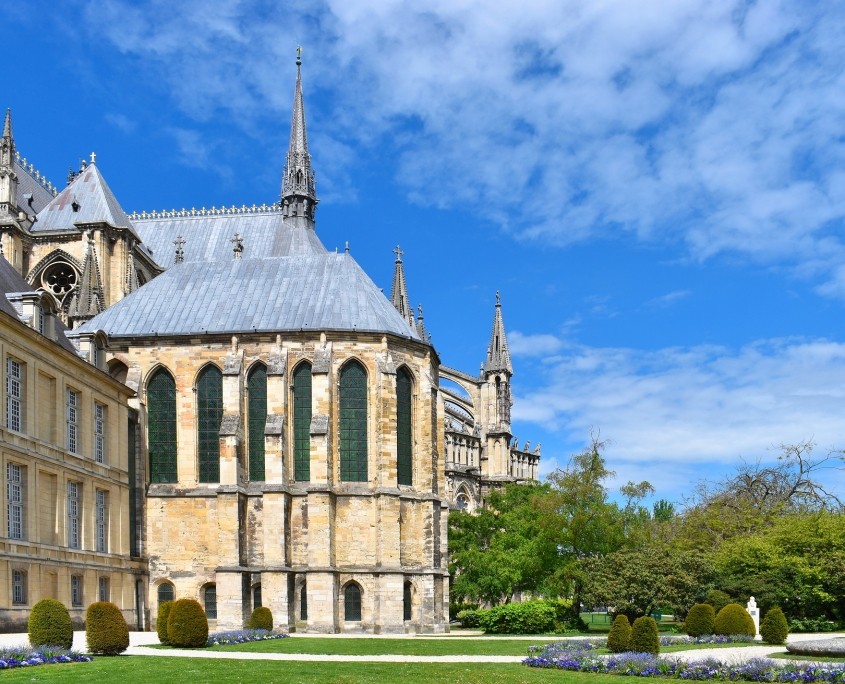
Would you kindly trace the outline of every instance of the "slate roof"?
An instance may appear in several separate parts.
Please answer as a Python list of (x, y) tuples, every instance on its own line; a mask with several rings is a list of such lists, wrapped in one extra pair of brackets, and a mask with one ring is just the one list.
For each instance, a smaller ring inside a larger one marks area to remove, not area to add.
[(171, 216), (134, 220), (133, 224), (143, 243), (151, 253), (153, 260), (162, 267), (169, 268), (175, 262), (175, 251), (174, 240), (180, 235), (184, 241), (184, 261), (211, 260), (232, 256), (232, 238), (237, 232), (243, 239), (244, 257), (274, 257), (294, 255), (323, 254), (326, 250), (313, 230), (296, 229), (284, 226), (281, 211), (260, 211), (240, 212), (236, 214)]
[[(68, 230), (78, 225), (104, 223), (114, 227), (124, 228), (134, 232), (134, 228), (100, 172), (96, 164), (90, 164), (37, 215), (37, 220), (30, 230), (34, 233), (59, 230)], [(78, 208), (74, 210), (74, 202)]]
[[(14, 170), (18, 180), (17, 193), (17, 205), (29, 213), (37, 213), (43, 210), (54, 198), (53, 194), (33, 177), (17, 160), (14, 164)], [(30, 195), (32, 200), (31, 205), (25, 196)]]
[(207, 261), (187, 261), (174, 265), (142, 287), (75, 330), (80, 334), (102, 330), (112, 338), (159, 335), (174, 336), (210, 333), (278, 332), (307, 330), (322, 331), (347, 331), (389, 333), (417, 340), (421, 339), (350, 255), (325, 252), (261, 258), (248, 258)]

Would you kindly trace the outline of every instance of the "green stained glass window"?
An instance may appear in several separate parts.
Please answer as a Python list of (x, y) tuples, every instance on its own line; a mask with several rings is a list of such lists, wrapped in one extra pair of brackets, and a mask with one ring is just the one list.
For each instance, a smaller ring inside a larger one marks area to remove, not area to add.
[(360, 363), (353, 361), (342, 368), (340, 376), (340, 475), (342, 481), (367, 482), (367, 387), (366, 372)]
[(219, 482), (219, 463), (220, 459), (219, 438), (219, 432), (223, 414), (222, 391), (222, 372), (214, 366), (207, 366), (200, 375), (197, 384), (197, 437), (199, 476), (199, 481), (205, 483), (212, 483)]
[(147, 407), (148, 443), (150, 466), (150, 483), (175, 483), (177, 479), (176, 401), (176, 388), (174, 379), (165, 369), (159, 369), (151, 378), (147, 387)]
[(294, 481), (310, 481), (310, 426), (312, 415), (312, 384), (311, 365), (307, 363), (302, 363), (294, 370), (292, 387), (293, 397)]
[(344, 589), (344, 617), (345, 621), (361, 621), (361, 592), (360, 588), (357, 584), (351, 583)]
[(412, 485), (412, 383), (411, 376), (405, 368), (400, 368), (397, 374), (396, 386), (397, 430), (397, 479), (399, 485)]
[(249, 462), (249, 476), (251, 481), (265, 481), (265, 429), (267, 413), (267, 370), (263, 364), (258, 364), (251, 372), (248, 378), (248, 440)]

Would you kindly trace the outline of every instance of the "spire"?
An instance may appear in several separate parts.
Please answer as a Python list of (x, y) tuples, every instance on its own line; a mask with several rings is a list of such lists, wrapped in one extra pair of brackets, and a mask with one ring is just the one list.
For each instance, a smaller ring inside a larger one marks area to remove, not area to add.
[(7, 108), (4, 124), (3, 134), (3, 138), (7, 138), (11, 139), (12, 137), (11, 112), (10, 108)]
[(311, 166), (311, 158), (308, 151), (306, 125), (301, 80), (301, 47), (297, 47), (297, 73), (292, 113), (290, 139), (282, 181), (282, 189), (281, 200), (285, 219), (298, 225), (313, 229), (315, 208), (318, 201), (316, 194), (315, 178)]
[[(419, 336), (424, 342), (428, 341), (428, 335), (425, 327), (423, 313), (423, 308), (420, 303), (418, 306), (418, 316), (416, 324), (416, 329)], [(413, 316), (413, 312), (411, 315)]]
[(413, 308), (409, 303), (408, 294), (402, 261), (402, 250), (398, 245), (393, 251), (396, 256), (393, 282), (391, 292), (391, 302), (400, 314), (408, 323), (412, 328), (416, 328), (415, 324)]
[(511, 375), (513, 373), (501, 310), (501, 303), (499, 291), (496, 292), (496, 301), (493, 325), (490, 344), (488, 348), (486, 360), (483, 366), (484, 372), (489, 373), (504, 371)]
[(134, 257), (130, 254), (128, 258), (127, 280), (126, 281), (125, 294), (127, 295), (135, 291), (139, 288), (140, 284)]
[(82, 274), (78, 288), (72, 293), (68, 313), (69, 319), (74, 322), (83, 322), (91, 318), (104, 310), (103, 299), (103, 292), (94, 241), (92, 234), (89, 230), (87, 248), (82, 267)]
[(7, 109), (4, 123), (2, 139), (0, 137), (0, 214), (16, 214), (17, 196), (17, 175), (15, 171), (15, 146), (12, 132), (11, 111)]

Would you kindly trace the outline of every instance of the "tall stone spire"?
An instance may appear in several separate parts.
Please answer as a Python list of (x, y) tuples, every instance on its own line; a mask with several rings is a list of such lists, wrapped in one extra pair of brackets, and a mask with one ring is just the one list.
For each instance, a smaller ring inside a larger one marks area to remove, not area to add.
[(499, 291), (497, 292), (495, 310), (490, 344), (488, 348), (486, 360), (483, 367), (484, 373), (489, 373), (506, 372), (510, 376), (513, 372), (501, 311), (501, 303)]
[(402, 251), (398, 244), (394, 251), (396, 256), (393, 281), (391, 293), (391, 302), (400, 314), (408, 323), (410, 327), (416, 328), (413, 309), (409, 302), (408, 294), (402, 259)]
[(314, 174), (311, 165), (311, 159), (308, 149), (305, 116), (301, 80), (301, 47), (297, 47), (297, 73), (292, 113), (290, 139), (282, 181), (281, 200), (285, 222), (290, 222), (297, 226), (313, 229), (316, 204), (318, 203)]
[(17, 202), (17, 177), (14, 166), (15, 162), (15, 147), (12, 131), (11, 112), (8, 108), (5, 115), (2, 139), (0, 137), (0, 214), (10, 215), (15, 213)]
[(83, 263), (80, 284), (72, 294), (68, 312), (69, 321), (75, 326), (93, 317), (105, 309), (102, 284), (93, 236), (89, 230), (87, 240), (88, 244)]

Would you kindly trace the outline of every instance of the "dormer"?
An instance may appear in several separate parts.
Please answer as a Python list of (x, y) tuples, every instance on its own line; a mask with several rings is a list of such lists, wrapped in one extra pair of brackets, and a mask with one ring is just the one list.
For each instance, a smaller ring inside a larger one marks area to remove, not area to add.
[(108, 368), (106, 362), (106, 350), (108, 343), (108, 339), (105, 333), (101, 331), (95, 331), (97, 332), (81, 334), (74, 337), (74, 342), (79, 352), (79, 356), (100, 370), (108, 372)]
[(6, 293), (6, 298), (15, 307), (22, 322), (50, 339), (56, 340), (56, 307), (55, 300), (47, 293), (40, 291), (27, 291), (15, 293)]

